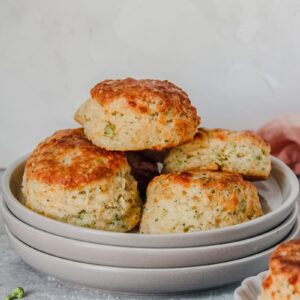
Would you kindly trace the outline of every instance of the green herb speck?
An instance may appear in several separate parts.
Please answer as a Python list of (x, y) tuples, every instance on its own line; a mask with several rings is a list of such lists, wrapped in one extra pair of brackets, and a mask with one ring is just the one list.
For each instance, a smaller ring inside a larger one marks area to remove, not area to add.
[(114, 137), (116, 133), (115, 132), (116, 127), (113, 123), (109, 122), (108, 123), (105, 128), (104, 131), (104, 135), (108, 137), (112, 138)]
[(22, 287), (18, 287), (16, 288), (8, 295), (3, 298), (5, 300), (19, 299), (24, 297), (24, 289)]
[(77, 218), (82, 219), (83, 218), (85, 213), (86, 213), (86, 210), (82, 210), (77, 214)]

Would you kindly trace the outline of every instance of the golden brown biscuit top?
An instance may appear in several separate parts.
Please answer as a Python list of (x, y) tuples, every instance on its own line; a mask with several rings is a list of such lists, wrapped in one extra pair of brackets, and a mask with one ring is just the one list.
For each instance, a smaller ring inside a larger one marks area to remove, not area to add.
[(110, 177), (114, 174), (128, 162), (123, 152), (107, 151), (92, 144), (85, 136), (82, 128), (70, 129), (58, 131), (38, 145), (26, 162), (26, 179), (33, 179), (48, 184), (55, 184), (64, 186), (66, 188), (75, 188), (105, 177)]
[(179, 113), (183, 113), (189, 110), (196, 115), (196, 109), (192, 107), (188, 95), (181, 89), (174, 84), (168, 81), (146, 79), (138, 80), (130, 78), (119, 80), (106, 80), (99, 83), (90, 91), (91, 97), (103, 105), (111, 102), (118, 98), (122, 98), (126, 99), (130, 107), (137, 110), (142, 113), (146, 113), (149, 112), (149, 104), (158, 102), (157, 108), (156, 106), (157, 111), (165, 112), (172, 108)]
[(271, 256), (270, 261), (270, 270), (273, 275), (283, 275), (287, 277), (291, 285), (300, 285), (300, 239), (296, 240), (292, 240), (284, 243), (278, 246)]
[(242, 175), (233, 173), (225, 172), (203, 171), (186, 171), (188, 172), (174, 173), (164, 174), (154, 178), (150, 184), (156, 181), (162, 180), (173, 183), (188, 187), (191, 185), (195, 185), (205, 188), (213, 188), (216, 190), (222, 190), (230, 184), (235, 183), (246, 185), (251, 184), (246, 181), (244, 181)]
[[(169, 195), (167, 186), (172, 188), (176, 185), (180, 185), (184, 189), (188, 190), (197, 187), (205, 191), (208, 198), (221, 205), (229, 212), (234, 213), (240, 209), (241, 209), (241, 205), (239, 201), (241, 191), (247, 192), (247, 197), (252, 201), (245, 202), (245, 212), (250, 215), (256, 212), (260, 215), (260, 210), (253, 203), (254, 199), (258, 199), (257, 191), (254, 185), (247, 181), (243, 180), (242, 175), (224, 172), (202, 171), (187, 171), (189, 172), (163, 174), (154, 178), (150, 183), (148, 187), (152, 188), (154, 183), (154, 188), (164, 190), (164, 195)], [(163, 198), (169, 202), (174, 200), (174, 195), (172, 192), (169, 196)]]
[[(202, 171), (188, 171), (188, 172), (164, 174), (156, 177), (150, 182), (149, 186), (155, 184), (160, 183), (164, 186), (171, 185), (180, 185), (185, 188), (190, 189), (188, 188), (198, 187), (207, 191), (209, 197), (213, 197), (221, 199), (224, 204), (224, 206), (228, 206), (228, 210), (235, 211), (238, 207), (238, 193), (243, 189), (248, 191), (249, 197), (257, 197), (257, 193), (256, 189), (250, 182), (243, 180), (243, 175), (226, 172)], [(224, 196), (224, 191), (231, 192)]]
[(234, 140), (238, 142), (239, 141), (246, 139), (250, 140), (251, 142), (260, 147), (265, 149), (266, 153), (270, 153), (270, 145), (260, 136), (250, 131), (233, 131), (225, 129), (219, 128), (209, 129), (203, 128), (199, 128), (194, 138), (194, 140), (196, 140), (200, 141), (207, 138), (213, 138), (218, 139), (222, 141)]

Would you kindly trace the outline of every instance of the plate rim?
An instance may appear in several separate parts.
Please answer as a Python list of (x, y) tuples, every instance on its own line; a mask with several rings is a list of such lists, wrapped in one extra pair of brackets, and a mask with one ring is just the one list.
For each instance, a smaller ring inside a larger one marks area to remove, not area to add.
[[(228, 243), (205, 246), (178, 248), (149, 248), (106, 245), (76, 240), (56, 235), (34, 227), (21, 221), (10, 212), (4, 201), (0, 205), (0, 211), (3, 215), (5, 224), (13, 235), (24, 243), (33, 248), (46, 253), (59, 257), (76, 261), (102, 265), (108, 265), (124, 267), (147, 268), (160, 268), (161, 261), (161, 257), (170, 257), (177, 262), (179, 259), (180, 263), (170, 263), (162, 265), (165, 268), (171, 268), (192, 266), (193, 264), (202, 265), (221, 263), (223, 261), (214, 258), (214, 262), (210, 257), (207, 261), (208, 253), (215, 252), (214, 257), (218, 257), (220, 252), (229, 252), (237, 248), (236, 252), (240, 253), (246, 247), (250, 247), (252, 253), (248, 252), (243, 254), (227, 255), (224, 262), (233, 260), (256, 254), (275, 246), (279, 243), (291, 233), (297, 220), (297, 206), (294, 210), (281, 224), (270, 231), (261, 234), (261, 235), (252, 237), (248, 239)], [(106, 259), (100, 258), (94, 255), (88, 259), (84, 259), (77, 254), (70, 257), (67, 256), (66, 252), (60, 250), (52, 247), (50, 250), (47, 248), (38, 246), (37, 241), (33, 241), (27, 238), (22, 239), (20, 228), (25, 228), (27, 232), (25, 236), (32, 235), (36, 235), (43, 241), (50, 239), (55, 243), (59, 243), (68, 248), (72, 248), (76, 247), (76, 253), (90, 249), (96, 252), (102, 253)], [(115, 260), (109, 257), (110, 252), (114, 257), (126, 252), (128, 263), (124, 264), (122, 260), (112, 263), (109, 259)], [(147, 264), (141, 263), (141, 257), (157, 261), (155, 264), (151, 263)], [(255, 245), (262, 242), (266, 238), (272, 240), (263, 246), (259, 245), (255, 250)], [(192, 255), (195, 258), (187, 261), (184, 257)], [(207, 259), (196, 259), (200, 255), (204, 255)], [(137, 263), (132, 263), (137, 255), (139, 259)], [(284, 232), (278, 237), (277, 233), (279, 230)], [(107, 258), (109, 262), (104, 262)], [(17, 225), (19, 229), (15, 229)], [(158, 261), (155, 259), (159, 257)]]
[(121, 248), (119, 249), (125, 248), (129, 250), (129, 251), (134, 250), (139, 250), (144, 251), (147, 249), (148, 251), (159, 252), (163, 251), (170, 252), (174, 252), (182, 250), (187, 251), (191, 251), (192, 249), (203, 248), (211, 249), (217, 246), (220, 247), (224, 247), (225, 245), (242, 244), (240, 245), (247, 244), (247, 241), (251, 240), (255, 241), (259, 237), (263, 238), (267, 236), (275, 234), (278, 229), (284, 227), (286, 223), (293, 222), (292, 230), (299, 217), (297, 216), (298, 212), (298, 203), (296, 203), (295, 208), (288, 217), (277, 226), (270, 230), (254, 236), (250, 237), (249, 238), (231, 242), (219, 244), (201, 246), (189, 247), (168, 248), (166, 247), (157, 248), (155, 247), (133, 247), (121, 246), (105, 244), (100, 244), (92, 242), (78, 240), (67, 237), (56, 235), (52, 233), (39, 228), (37, 228), (23, 221), (13, 214), (9, 209), (4, 200), (0, 205), (0, 211), (2, 212), (4, 208), (10, 216), (16, 220), (14, 221), (24, 224), (34, 230), (40, 231), (47, 235), (55, 236), (61, 239), (71, 240), (76, 242), (109, 248)]
[[(232, 264), (237, 264), (241, 262), (252, 261), (253, 259), (261, 257), (267, 254), (271, 254), (274, 250), (276, 246), (270, 248), (256, 254), (235, 260), (214, 264), (205, 265), (199, 266), (186, 267), (170, 268), (129, 268), (121, 267), (105, 266), (92, 264), (70, 260), (63, 258), (57, 257), (57, 256), (45, 253), (34, 248), (21, 241), (11, 233), (7, 226), (5, 224), (5, 230), (8, 236), (11, 236), (26, 247), (31, 249), (44, 255), (47, 256), (53, 257), (59, 260), (63, 260), (71, 262), (77, 264), (88, 265), (94, 268), (113, 269), (123, 271), (128, 269), (135, 272), (137, 271), (146, 272), (175, 272), (183, 270), (193, 270), (203, 268), (212, 268), (218, 266), (222, 266)], [(282, 242), (287, 241), (295, 237), (300, 231), (300, 217), (298, 216), (295, 224), (291, 231)]]
[[(175, 294), (203, 290), (232, 284), (257, 272), (267, 268), (267, 261), (274, 247), (254, 255), (244, 258), (222, 263), (203, 266), (176, 268), (165, 268), (161, 269), (109, 267), (72, 261), (53, 256), (34, 249), (13, 237), (14, 241), (10, 240), (10, 243), (15, 252), (28, 264), (32, 267), (42, 272), (63, 280), (99, 289), (103, 291), (125, 294), (135, 295), (148, 294), (156, 295), (161, 294)], [(298, 217), (297, 224), (286, 239), (291, 239), (299, 234), (300, 226), (300, 222)], [(225, 277), (231, 269), (235, 272), (233, 276)], [(99, 276), (103, 276), (103, 280), (98, 281)], [(75, 275), (79, 273), (84, 275)]]
[[(291, 191), (289, 196), (280, 207), (259, 218), (242, 223), (226, 227), (204, 231), (199, 231), (184, 233), (156, 234), (150, 234), (130, 233), (130, 240), (149, 242), (153, 239), (169, 240), (170, 241), (180, 238), (188, 239), (199, 238), (202, 236), (218, 234), (226, 235), (227, 234), (237, 230), (242, 231), (243, 229), (257, 226), (262, 223), (268, 223), (268, 221), (275, 218), (284, 211), (290, 213), (298, 195), (299, 191), (299, 183), (297, 177), (287, 165), (275, 157), (271, 156), (272, 163), (280, 167), (290, 180)], [(52, 227), (61, 227), (65, 228), (64, 231), (71, 232), (77, 236), (83, 236), (87, 235), (95, 237), (95, 238), (100, 236), (104, 238), (107, 237), (117, 239), (115, 240), (122, 239), (128, 236), (128, 233), (113, 232), (81, 227), (61, 222), (39, 214), (31, 210), (19, 202), (13, 194), (10, 188), (10, 181), (14, 172), (20, 165), (25, 163), (26, 159), (30, 155), (23, 156), (10, 165), (3, 174), (1, 182), (4, 199), (8, 206), (12, 210), (20, 210), (30, 218), (36, 219), (40, 222), (47, 222)], [(62, 236), (70, 237), (69, 235), (59, 234)], [(81, 238), (77, 238), (71, 237), (75, 239), (82, 240)], [(84, 240), (87, 241), (86, 237)], [(34, 226), (31, 222), (30, 224)]]

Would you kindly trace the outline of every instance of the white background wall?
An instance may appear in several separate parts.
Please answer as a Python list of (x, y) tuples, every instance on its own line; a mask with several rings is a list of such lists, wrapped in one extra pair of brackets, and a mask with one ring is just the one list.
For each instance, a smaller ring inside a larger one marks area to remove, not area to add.
[(36, 143), (55, 130), (77, 125), (72, 121), (72, 115), (81, 102), (87, 98), (91, 87), (103, 79), (128, 77), (169, 79), (185, 89), (198, 109), (203, 121), (203, 125), (209, 127), (227, 127), (233, 129), (256, 128), (269, 119), (284, 112), (300, 111), (300, 0), (294, 0), (104, 0), (58, 0), (50, 1), (28, 0), (0, 0), (0, 167), (4, 167), (18, 156), (30, 151)]

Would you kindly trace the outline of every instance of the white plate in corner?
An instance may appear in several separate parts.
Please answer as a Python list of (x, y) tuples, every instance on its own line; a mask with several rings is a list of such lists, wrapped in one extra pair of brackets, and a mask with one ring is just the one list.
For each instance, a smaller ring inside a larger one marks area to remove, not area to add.
[(206, 231), (202, 231), (187, 233), (157, 234), (121, 233), (104, 231), (85, 228), (64, 223), (45, 217), (27, 208), (22, 204), (21, 193), (21, 185), (26, 157), (20, 159), (13, 164), (4, 172), (2, 180), (2, 186), (4, 199), (7, 205), (14, 215), (24, 222), (32, 226), (56, 235), (87, 242), (126, 247), (149, 248), (175, 248), (194, 247), (212, 245), (227, 243), (249, 238), (263, 233), (268, 231), (282, 223), (294, 209), (299, 189), (299, 183), (297, 178), (290, 168), (278, 159), (272, 157), (272, 169), (270, 178), (263, 182), (257, 182), (259, 193), (264, 199), (265, 214), (259, 218), (237, 225)]
[(257, 300), (258, 296), (261, 294), (262, 290), (261, 286), (264, 279), (268, 272), (269, 271), (265, 271), (258, 274), (258, 275), (247, 278), (241, 283), (241, 286), (236, 289), (234, 293), (234, 300)]

